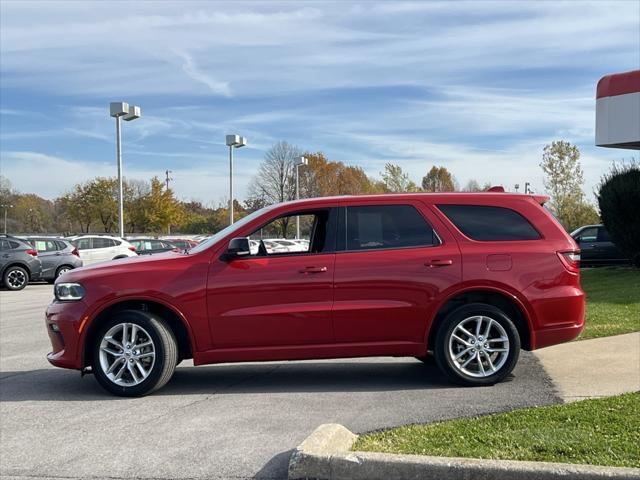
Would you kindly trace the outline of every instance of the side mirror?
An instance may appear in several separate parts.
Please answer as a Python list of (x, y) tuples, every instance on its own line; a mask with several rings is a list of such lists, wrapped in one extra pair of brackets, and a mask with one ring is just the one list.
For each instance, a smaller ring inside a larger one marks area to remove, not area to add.
[(237, 237), (239, 238), (234, 238), (230, 241), (226, 251), (223, 255), (223, 259), (228, 261), (238, 257), (248, 256), (251, 254), (250, 247), (249, 239), (246, 237)]

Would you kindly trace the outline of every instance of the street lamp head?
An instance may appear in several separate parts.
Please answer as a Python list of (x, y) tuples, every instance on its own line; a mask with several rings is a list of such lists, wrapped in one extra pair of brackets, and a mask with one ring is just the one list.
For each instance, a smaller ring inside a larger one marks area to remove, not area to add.
[(129, 108), (129, 104), (125, 102), (110, 102), (110, 116), (114, 117), (118, 117), (123, 116), (128, 114), (130, 110)]
[(301, 156), (296, 159), (295, 164), (298, 166), (304, 165), (308, 165), (308, 160), (306, 157), (302, 156)]
[(230, 147), (239, 148), (245, 146), (246, 146), (247, 143), (246, 138), (238, 135), (226, 135), (226, 145)]
[(136, 106), (133, 105), (129, 106), (129, 111), (123, 118), (123, 120), (127, 121), (131, 121), (140, 118), (141, 114), (141, 110), (139, 106)]

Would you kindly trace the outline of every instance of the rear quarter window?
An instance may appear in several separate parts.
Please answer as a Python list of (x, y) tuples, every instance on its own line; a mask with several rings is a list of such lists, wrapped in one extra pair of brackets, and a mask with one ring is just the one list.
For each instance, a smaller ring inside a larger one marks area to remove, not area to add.
[(539, 233), (524, 216), (514, 210), (503, 207), (476, 205), (454, 205), (442, 204), (437, 207), (464, 235), (474, 240), (483, 241), (502, 241), (535, 240), (542, 238)]

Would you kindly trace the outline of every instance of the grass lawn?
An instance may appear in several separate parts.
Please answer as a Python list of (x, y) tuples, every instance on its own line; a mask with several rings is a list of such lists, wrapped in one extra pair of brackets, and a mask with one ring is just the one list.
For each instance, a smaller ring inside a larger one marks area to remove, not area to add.
[(640, 467), (640, 392), (613, 397), (581, 401), (562, 405), (526, 409), (482, 417), (455, 420), (427, 425), (412, 425), (360, 436), (352, 450), (359, 451), (375, 451), (379, 452), (493, 459), (507, 459), (615, 466)]
[(598, 267), (600, 268), (582, 269), (581, 274), (581, 280), (582, 286), (587, 295), (586, 316), (586, 326), (579, 339), (584, 339), (615, 335), (640, 330), (640, 270), (627, 267)]

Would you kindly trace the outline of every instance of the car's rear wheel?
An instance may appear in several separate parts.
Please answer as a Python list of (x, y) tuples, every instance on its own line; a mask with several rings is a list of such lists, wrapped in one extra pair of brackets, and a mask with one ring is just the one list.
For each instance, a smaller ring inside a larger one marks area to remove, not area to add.
[(73, 269), (73, 267), (67, 265), (63, 265), (58, 268), (55, 275), (57, 277), (56, 278), (64, 274)]
[(172, 376), (176, 366), (178, 355), (177, 343), (172, 331), (161, 319), (147, 312), (129, 310), (120, 312), (102, 326), (94, 337), (92, 348), (92, 369), (100, 385), (108, 391), (119, 396), (140, 396), (148, 394), (164, 386)]
[(55, 283), (55, 280), (62, 275), (73, 269), (73, 267), (65, 265), (60, 267), (56, 270), (55, 275), (53, 278), (47, 279), (47, 282), (51, 284)]
[(29, 279), (29, 275), (27, 271), (23, 268), (18, 266), (12, 266), (7, 269), (4, 274), (3, 278), (3, 282), (6, 288), (16, 291), (25, 288), (28, 283)]
[(518, 332), (512, 320), (501, 310), (491, 305), (479, 303), (474, 303), (459, 308), (447, 315), (437, 333), (434, 346), (435, 359), (440, 369), (454, 381), (467, 386), (479, 386), (492, 385), (504, 379), (514, 368), (518, 360), (520, 349), (520, 340)]

